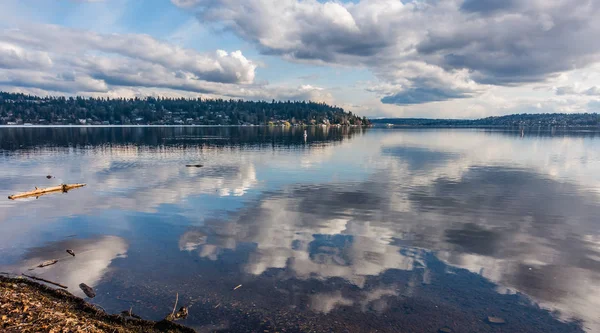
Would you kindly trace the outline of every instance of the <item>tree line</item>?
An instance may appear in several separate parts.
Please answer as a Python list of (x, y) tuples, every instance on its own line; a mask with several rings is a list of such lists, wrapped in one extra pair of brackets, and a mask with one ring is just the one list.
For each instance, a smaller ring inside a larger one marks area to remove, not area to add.
[(538, 126), (545, 127), (593, 127), (600, 126), (600, 115), (593, 113), (579, 113), (575, 114), (557, 113), (542, 113), (540, 114), (515, 114), (503, 116), (490, 117), (472, 120), (464, 119), (436, 119), (414, 118), (391, 118), (371, 119), (371, 122), (376, 125), (408, 126), (422, 127), (483, 127), (487, 126), (492, 127), (534, 127)]
[(166, 125), (188, 124), (203, 125), (276, 125), (280, 124), (291, 125), (314, 125), (323, 124), (364, 126), (370, 124), (366, 117), (360, 117), (339, 107), (310, 101), (254, 101), (194, 98), (196, 99), (155, 97), (135, 98), (94, 98), (55, 96), (42, 97), (18, 93), (0, 92), (0, 124), (53, 124), (70, 125), (74, 124), (117, 125), (137, 124)]

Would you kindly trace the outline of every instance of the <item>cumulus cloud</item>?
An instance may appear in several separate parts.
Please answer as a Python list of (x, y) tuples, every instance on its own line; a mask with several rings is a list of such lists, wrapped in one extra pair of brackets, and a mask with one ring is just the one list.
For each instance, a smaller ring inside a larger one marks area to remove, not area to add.
[(288, 89), (283, 89), (279, 91), (278, 96), (280, 99), (285, 100), (300, 101), (309, 100), (317, 102), (333, 103), (334, 99), (331, 93), (323, 88), (315, 86), (309, 85), (302, 85), (296, 88)]
[(32, 50), (28, 50), (16, 45), (3, 42), (0, 42), (0, 68), (18, 68), (22, 67), (37, 68), (48, 68), (52, 66), (52, 60), (47, 52)]
[(0, 31), (0, 86), (9, 91), (32, 90), (42, 95), (53, 94), (73, 94), (102, 97), (164, 95), (179, 97), (195, 97), (199, 94), (219, 98), (237, 98), (263, 100), (277, 99), (294, 100), (309, 100), (332, 103), (334, 97), (323, 88), (307, 85), (297, 87), (275, 86), (254, 83), (257, 64), (243, 55), (241, 51), (228, 52), (221, 50), (203, 53), (173, 45), (143, 34), (103, 34), (51, 25), (34, 25), (21, 29), (9, 29)]
[(478, 90), (485, 89), (485, 85), (521, 85), (525, 83), (543, 81), (557, 74), (597, 62), (600, 56), (600, 44), (594, 41), (600, 30), (600, 25), (595, 18), (600, 14), (600, 5), (597, 1), (583, 0), (572, 1), (560, 0), (550, 2), (534, 1), (527, 2), (486, 0), (482, 1), (466, 0), (404, 2), (391, 0), (364, 0), (349, 3), (288, 0), (275, 1), (265, 0), (248, 0), (242, 5), (232, 0), (171, 0), (175, 5), (193, 11), (202, 22), (212, 22), (255, 44), (264, 54), (274, 54), (296, 61), (366, 67), (371, 68), (382, 82), (391, 83), (397, 79), (409, 79), (411, 84), (409, 88), (403, 87), (382, 97), (384, 103), (405, 104), (421, 103), (473, 96), (473, 92), (453, 88), (443, 89), (432, 84), (433, 79), (423, 82), (397, 72), (394, 79), (384, 74), (390, 66), (409, 61), (418, 61), (450, 73), (465, 71), (470, 80), (481, 85)]
[(461, 98), (467, 98), (473, 96), (483, 88), (471, 80), (467, 71), (463, 70), (446, 71), (439, 67), (434, 65), (430, 65), (423, 62), (410, 61), (401, 64), (388, 67), (385, 71), (381, 71), (378, 76), (389, 83), (368, 88), (369, 91), (378, 92), (383, 95), (381, 102), (388, 104), (396, 104), (400, 105), (409, 104), (417, 104)]
[(241, 90), (246, 86), (252, 87), (255, 76), (256, 64), (244, 56), (240, 51), (228, 52), (221, 50), (204, 54), (160, 41), (148, 35), (134, 34), (102, 34), (50, 25), (35, 25), (20, 29), (8, 29), (0, 32), (0, 83), (22, 87), (34, 87), (54, 91), (73, 93), (80, 92), (108, 92), (112, 86), (148, 87), (168, 88), (197, 92), (213, 92), (234, 95), (248, 95)]

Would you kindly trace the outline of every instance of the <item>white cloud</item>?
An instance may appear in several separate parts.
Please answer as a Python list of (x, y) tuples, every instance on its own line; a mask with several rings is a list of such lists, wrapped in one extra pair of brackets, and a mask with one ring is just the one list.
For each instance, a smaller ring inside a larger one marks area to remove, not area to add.
[(16, 45), (4, 42), (0, 42), (0, 68), (23, 68), (21, 67), (30, 68), (37, 68), (46, 69), (51, 67), (53, 63), (48, 53), (46, 52), (34, 50), (28, 50)]
[(162, 42), (148, 35), (136, 34), (102, 34), (50, 25), (35, 25), (21, 29), (15, 29), (5, 30), (0, 33), (0, 39), (6, 44), (18, 48), (49, 53), (58, 61), (65, 61), (69, 68), (75, 69), (78, 62), (92, 62), (99, 65), (116, 66), (124, 61), (134, 62), (145, 69), (151, 66), (159, 67), (167, 71), (188, 73), (198, 80), (227, 83), (253, 83), (256, 65), (247, 59), (238, 51), (230, 53), (220, 50), (212, 54), (202, 54), (196, 51), (179, 47), (168, 43)]
[(35, 25), (22, 29), (8, 29), (0, 32), (0, 86), (9, 91), (28, 89), (34, 90), (43, 95), (54, 94), (63, 94), (91, 96), (139, 96), (156, 95), (161, 92), (171, 96), (197, 97), (201, 93), (206, 97), (256, 99), (268, 100), (273, 99), (308, 100), (323, 102), (334, 102), (331, 93), (321, 88), (307, 85), (298, 87), (272, 86), (254, 83), (257, 64), (245, 57), (241, 51), (227, 52), (221, 49), (211, 53), (202, 53), (157, 40), (151, 36), (138, 34), (103, 34), (51, 25)]
[[(295, 61), (337, 65), (369, 67), (384, 84), (393, 84), (397, 81), (408, 81), (382, 98), (382, 102), (404, 105), (476, 96), (485, 87), (474, 84), (515, 85), (543, 81), (558, 74), (595, 63), (600, 59), (600, 46), (595, 37), (600, 31), (600, 25), (595, 18), (600, 14), (600, 4), (588, 0), (518, 3), (511, 1), (501, 3), (492, 0), (476, 1), (425, 1), (405, 2), (390, 0), (364, 0), (354, 3), (348, 3), (288, 0), (248, 0), (242, 5), (232, 0), (172, 0), (174, 4), (193, 11), (204, 22), (211, 22), (225, 27), (239, 36), (253, 43), (266, 54), (274, 54)], [(390, 70), (406, 62), (421, 63), (416, 74)], [(445, 74), (429, 76), (431, 67)], [(469, 90), (456, 88), (469, 81)]]
[[(252, 99), (307, 99), (352, 106), (352, 111), (369, 115), (466, 117), (485, 116), (523, 110), (546, 112), (557, 110), (592, 110), (591, 98), (600, 94), (600, 80), (592, 80), (571, 93), (564, 89), (592, 76), (599, 60), (600, 45), (595, 38), (600, 32), (600, 24), (595, 18), (600, 12), (598, 2), (586, 0), (518, 3), (514, 1), (499, 2), (495, 0), (470, 1), (456, 0), (432, 1), (365, 0), (349, 2), (304, 0), (250, 0), (242, 2), (231, 0), (171, 0), (173, 4), (198, 18), (196, 22), (186, 19), (179, 28), (165, 31), (172, 44), (144, 34), (105, 34), (50, 25), (28, 24), (4, 13), (2, 26), (14, 28), (0, 32), (0, 85), (12, 89), (40, 89), (45, 92), (88, 95), (151, 94), (162, 92), (184, 95)], [(271, 56), (307, 64), (367, 69), (373, 74), (367, 86), (347, 88), (356, 82), (335, 83), (331, 78), (311, 79), (310, 86), (318, 79), (323, 90), (295, 87), (279, 78), (280, 86), (273, 86), (257, 78), (261, 62), (249, 59), (235, 48), (226, 51), (200, 52), (174, 44), (194, 45), (216, 31), (225, 32), (226, 43), (231, 44), (230, 32), (258, 49), (267, 65)], [(70, 25), (91, 28), (97, 31), (128, 31), (125, 27), (108, 28), (106, 24), (78, 22)], [(4, 12), (19, 11), (21, 5), (11, 2), (3, 5)], [(40, 70), (29, 83), (22, 70)], [(547, 87), (546, 91), (532, 91), (533, 84)], [(563, 102), (567, 96), (576, 104), (570, 108)], [(124, 11), (126, 4), (120, 2), (115, 10)], [(71, 6), (81, 10), (90, 6)], [(538, 104), (549, 109), (531, 107)]]

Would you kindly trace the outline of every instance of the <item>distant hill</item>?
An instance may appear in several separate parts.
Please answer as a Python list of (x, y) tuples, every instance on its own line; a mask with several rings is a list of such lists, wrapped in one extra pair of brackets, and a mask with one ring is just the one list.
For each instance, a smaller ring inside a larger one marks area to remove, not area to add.
[(14, 93), (0, 92), (0, 125), (23, 124), (48, 125), (81, 125), (126, 125), (130, 124), (147, 125), (266, 125), (274, 124), (297, 125), (329, 124), (362, 126), (369, 123), (365, 117), (361, 118), (338, 107), (316, 102), (276, 101), (245, 101), (241, 100), (165, 98), (120, 98), (116, 99), (72, 97), (41, 97)]
[(516, 127), (548, 126), (565, 127), (595, 127), (600, 126), (600, 115), (595, 113), (571, 114), (565, 114), (553, 113), (551, 114), (516, 114), (503, 116), (482, 118), (473, 120), (453, 119), (435, 119), (413, 118), (390, 118), (370, 119), (371, 123), (376, 126), (384, 126), (388, 124), (395, 126), (418, 127)]

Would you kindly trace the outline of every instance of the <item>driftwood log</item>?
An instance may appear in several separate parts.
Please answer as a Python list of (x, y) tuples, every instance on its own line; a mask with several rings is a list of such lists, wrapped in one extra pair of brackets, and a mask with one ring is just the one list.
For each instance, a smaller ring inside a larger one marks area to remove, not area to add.
[(56, 264), (58, 261), (58, 259), (51, 259), (53, 260), (48, 260), (41, 263), (36, 267), (41, 268), (48, 266)]
[(85, 184), (62, 184), (62, 185), (46, 188), (40, 189), (36, 187), (36, 189), (32, 191), (16, 194), (7, 197), (12, 200), (23, 198), (32, 197), (38, 197), (49, 193), (62, 192), (66, 192), (72, 189), (79, 188), (87, 185)]

